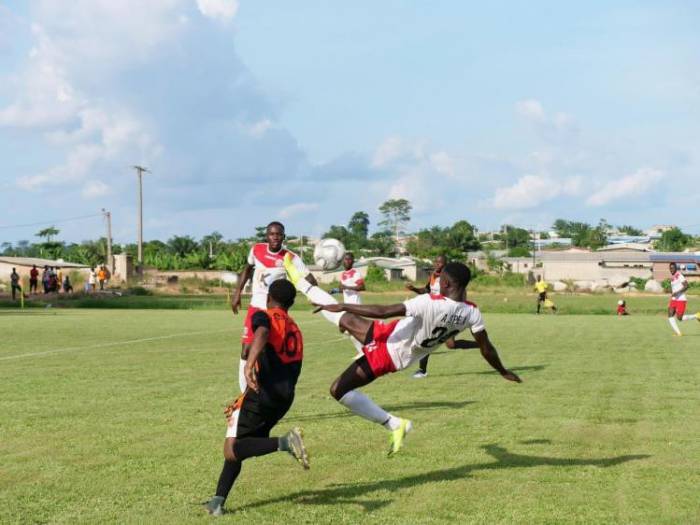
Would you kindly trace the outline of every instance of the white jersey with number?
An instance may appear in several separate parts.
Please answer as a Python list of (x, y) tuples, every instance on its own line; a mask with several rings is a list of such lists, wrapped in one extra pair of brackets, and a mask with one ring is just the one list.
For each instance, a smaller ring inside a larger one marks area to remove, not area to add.
[(424, 294), (404, 302), (406, 309), (406, 317), (398, 321), (394, 329), (387, 339), (387, 349), (397, 371), (404, 369), (433, 351), (438, 346), (468, 328), (474, 333), (482, 332), (485, 328), (481, 312), (475, 304), (468, 302), (458, 302), (441, 295)]
[[(354, 268), (352, 268), (341, 273), (340, 283), (344, 286), (358, 287), (365, 283), (362, 275)], [(350, 304), (361, 304), (360, 292), (353, 290), (349, 290), (343, 289), (343, 302)]]
[(679, 301), (688, 301), (685, 293), (676, 296), (684, 287), (687, 282), (687, 280), (683, 274), (678, 270), (671, 278), (671, 283), (672, 299)]
[(247, 260), (248, 264), (254, 266), (254, 271), (252, 281), (252, 291), (251, 306), (263, 309), (267, 309), (267, 299), (269, 287), (274, 281), (286, 278), (286, 272), (283, 266), (284, 256), (289, 252), (292, 256), (294, 265), (299, 271), (301, 275), (305, 276), (310, 273), (299, 256), (284, 248), (281, 249), (277, 252), (271, 252), (267, 243), (257, 243), (251, 247)]

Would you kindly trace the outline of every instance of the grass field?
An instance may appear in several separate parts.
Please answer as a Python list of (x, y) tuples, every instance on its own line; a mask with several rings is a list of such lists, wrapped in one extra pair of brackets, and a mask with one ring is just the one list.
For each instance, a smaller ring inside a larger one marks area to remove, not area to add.
[[(305, 428), (313, 468), (305, 473), (284, 454), (248, 460), (226, 506), (233, 511), (220, 519), (221, 523), (645, 523), (700, 523), (700, 389), (700, 323), (682, 323), (687, 336), (673, 339), (663, 315), (610, 316), (486, 314), (487, 327), (507, 366), (514, 368), (525, 381), (520, 385), (505, 382), (474, 351), (440, 351), (431, 360), (429, 378), (417, 382), (406, 372), (381, 379), (365, 391), (394, 413), (413, 419), (416, 426), (400, 456), (389, 460), (384, 456), (387, 440), (384, 429), (347, 414), (327, 393), (331, 380), (349, 363), (354, 349), (320, 318), (302, 310), (295, 315), (305, 335), (306, 357), (294, 407), (278, 428), (282, 431), (295, 424)], [(220, 468), (224, 423), (221, 413), (225, 401), (234, 396), (241, 320), (224, 311), (55, 309), (23, 311), (0, 310), (0, 523), (207, 523), (213, 519), (202, 514), (200, 503), (212, 495)]]

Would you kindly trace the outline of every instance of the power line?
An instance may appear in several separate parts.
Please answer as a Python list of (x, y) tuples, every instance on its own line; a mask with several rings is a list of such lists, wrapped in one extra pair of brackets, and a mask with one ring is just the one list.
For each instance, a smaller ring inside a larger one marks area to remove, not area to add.
[(103, 216), (102, 212), (97, 214), (94, 214), (75, 217), (55, 220), (51, 220), (33, 223), (20, 224), (12, 225), (0, 225), (0, 229), (8, 229), (17, 228), (32, 227), (46, 225), (52, 225), (75, 221), (90, 218), (99, 217)]

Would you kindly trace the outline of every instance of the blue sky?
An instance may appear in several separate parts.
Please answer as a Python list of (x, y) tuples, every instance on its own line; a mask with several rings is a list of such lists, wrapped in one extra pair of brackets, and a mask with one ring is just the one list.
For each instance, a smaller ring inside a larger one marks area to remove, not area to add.
[[(166, 238), (174, 234), (202, 235), (216, 229), (231, 239), (249, 235), (257, 225), (281, 218), (292, 233), (319, 234), (331, 224), (344, 224), (354, 211), (365, 210), (377, 224), (377, 207), (388, 197), (406, 197), (415, 205), (411, 229), (466, 219), (485, 231), (506, 222), (544, 229), (559, 216), (596, 223), (601, 216), (616, 224), (674, 223), (700, 233), (700, 144), (700, 15), (691, 2), (485, 3), (452, 1), (424, 2), (255, 2), (247, 0), (58, 1), (0, 2), (0, 183), (5, 201), (0, 219), (0, 242), (32, 238), (37, 228), (8, 226), (90, 215), (105, 207), (113, 212), (115, 241), (135, 240), (135, 176), (129, 166), (141, 162), (152, 170), (145, 183), (145, 238)], [(100, 218), (58, 223), (65, 240), (82, 240), (103, 234)]]

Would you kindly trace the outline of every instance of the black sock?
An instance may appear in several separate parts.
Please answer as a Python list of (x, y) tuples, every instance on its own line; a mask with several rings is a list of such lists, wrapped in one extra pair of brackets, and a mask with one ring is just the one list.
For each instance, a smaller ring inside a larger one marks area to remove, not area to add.
[(245, 438), (236, 440), (233, 447), (234, 454), (238, 461), (242, 461), (251, 457), (266, 455), (279, 450), (279, 438)]
[(242, 466), (239, 461), (225, 461), (217, 486), (216, 495), (226, 499), (235, 481), (240, 473)]
[(427, 373), (427, 368), (429, 356), (426, 356), (420, 360), (419, 363), (419, 368), (421, 372), (426, 373)]

